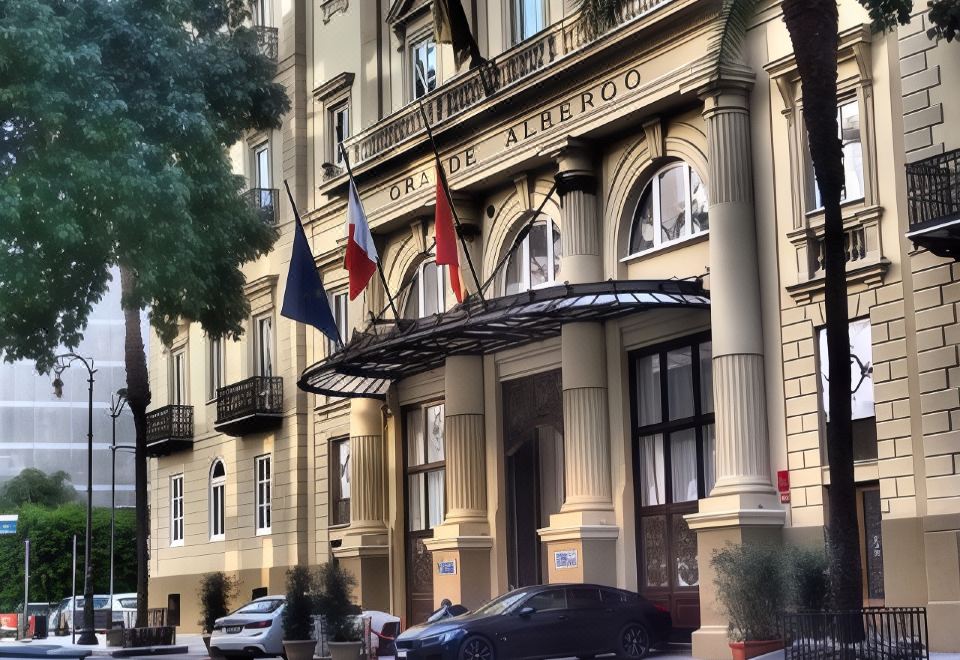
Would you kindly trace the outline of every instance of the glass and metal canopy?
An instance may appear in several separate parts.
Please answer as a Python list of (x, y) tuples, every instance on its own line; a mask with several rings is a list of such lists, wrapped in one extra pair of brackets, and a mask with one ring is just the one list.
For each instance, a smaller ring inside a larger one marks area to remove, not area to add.
[(709, 309), (709, 295), (700, 281), (660, 280), (611, 281), (598, 283), (558, 285), (482, 301), (474, 297), (446, 312), (414, 320), (403, 319), (374, 325), (370, 330), (355, 334), (346, 347), (304, 371), (297, 385), (305, 391), (332, 396), (384, 398), (390, 383), (442, 366), (446, 357), (458, 355), (484, 355), (558, 336), (564, 323), (609, 320), (654, 309)]

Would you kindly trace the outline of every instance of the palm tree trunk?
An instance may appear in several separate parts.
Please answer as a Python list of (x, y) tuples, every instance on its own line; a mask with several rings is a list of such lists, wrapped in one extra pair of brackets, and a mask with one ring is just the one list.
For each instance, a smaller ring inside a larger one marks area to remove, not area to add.
[(803, 109), (812, 161), (824, 208), (825, 309), (828, 352), (830, 422), (827, 426), (827, 454), (830, 474), (828, 535), (831, 587), (835, 607), (843, 611), (862, 608), (862, 586), (852, 447), (850, 351), (843, 223), (840, 205), (844, 177), (841, 144), (838, 136), (837, 113), (837, 71), (838, 11), (836, 0), (783, 0), (784, 20), (791, 37), (802, 87)]
[(147, 496), (146, 418), (146, 409), (151, 399), (146, 360), (142, 336), (140, 308), (127, 303), (134, 286), (135, 275), (125, 267), (120, 268), (125, 328), (125, 363), (127, 378), (127, 401), (133, 415), (135, 426), (135, 489), (137, 580), (137, 606), (136, 627), (145, 627), (147, 623), (148, 591), (149, 531), (149, 508)]

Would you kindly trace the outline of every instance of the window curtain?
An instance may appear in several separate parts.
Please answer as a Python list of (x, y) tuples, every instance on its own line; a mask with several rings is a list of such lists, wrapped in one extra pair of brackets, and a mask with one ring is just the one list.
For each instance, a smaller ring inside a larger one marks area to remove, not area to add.
[(445, 470), (439, 469), (427, 473), (427, 491), (429, 496), (428, 507), (428, 525), (431, 529), (436, 527), (443, 522), (444, 512), (445, 492), (444, 487)]
[(694, 415), (694, 410), (693, 374), (690, 348), (685, 348), (669, 352), (667, 356), (667, 374), (668, 408), (670, 420), (683, 419)]
[(665, 478), (663, 436), (659, 434), (652, 436), (645, 436), (640, 439), (640, 452), (641, 506), (652, 506), (666, 503), (665, 490)]
[(697, 463), (697, 450), (696, 433), (694, 429), (688, 429), (672, 433), (670, 437), (672, 489), (672, 502), (678, 502), (690, 501), (698, 499)]
[(657, 354), (644, 357), (638, 362), (637, 375), (637, 389), (639, 393), (638, 409), (638, 420), (640, 427), (661, 422), (660, 362)]

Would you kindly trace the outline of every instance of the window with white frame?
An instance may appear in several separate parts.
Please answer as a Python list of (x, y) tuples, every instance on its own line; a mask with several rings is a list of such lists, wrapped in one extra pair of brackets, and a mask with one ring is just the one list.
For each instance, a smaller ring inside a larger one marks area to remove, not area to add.
[(217, 459), (211, 467), (209, 493), (209, 535), (211, 540), (223, 540), (225, 536), (225, 491), (226, 475), (223, 460)]
[[(841, 192), (841, 202), (863, 199), (865, 194), (864, 181), (864, 173), (861, 132), (860, 108), (858, 99), (854, 98), (839, 104), (837, 113), (838, 135), (842, 145), (844, 182)], [(807, 189), (811, 195), (808, 208), (815, 210), (822, 208), (822, 202), (818, 185), (815, 178), (811, 159), (808, 150), (807, 163)]]
[(656, 172), (641, 193), (633, 218), (629, 241), (629, 255), (637, 254), (682, 241), (704, 232), (709, 229), (707, 192), (706, 187), (695, 170), (683, 162), (673, 162)]
[(561, 234), (555, 222), (545, 216), (536, 221), (528, 234), (511, 256), (505, 269), (505, 294), (509, 295), (554, 284), (558, 280), (562, 253)]
[(172, 405), (186, 405), (188, 402), (187, 383), (187, 366), (186, 349), (182, 348), (171, 353), (169, 398)]
[(217, 390), (225, 385), (224, 344), (222, 338), (208, 338), (208, 400), (214, 400), (217, 396)]
[(330, 525), (348, 525), (350, 521), (350, 503), (351, 493), (350, 470), (350, 444), (348, 438), (340, 438), (331, 441), (330, 445), (331, 485)]
[(417, 531), (433, 529), (442, 523), (445, 513), (445, 426), (444, 403), (416, 407), (406, 412), (407, 488), (407, 501), (408, 531)]
[(256, 500), (255, 504), (256, 526), (257, 535), (270, 534), (272, 526), (272, 511), (271, 507), (272, 497), (272, 464), (270, 454), (255, 458), (255, 480), (256, 488), (255, 492)]
[(265, 377), (273, 376), (274, 370), (273, 345), (273, 321), (272, 316), (264, 316), (255, 319), (256, 329), (255, 347), (257, 375)]
[(518, 43), (531, 37), (546, 28), (546, 0), (513, 0), (513, 20), (514, 42)]
[[(329, 302), (340, 338), (345, 344), (348, 339), (348, 296), (346, 292), (340, 293), (333, 293), (329, 295)], [(327, 347), (327, 355), (331, 355), (339, 349), (337, 343), (328, 337), (326, 341)]]
[(403, 317), (409, 319), (414, 319), (428, 316), (445, 311), (447, 306), (446, 283), (446, 267), (437, 265), (433, 260), (422, 262), (413, 277), (404, 306)]
[(344, 162), (343, 155), (339, 145), (350, 136), (350, 113), (348, 101), (344, 101), (333, 105), (329, 111), (330, 143), (331, 158), (333, 163), (338, 166), (343, 166)]
[(182, 546), (184, 541), (184, 507), (183, 474), (171, 476), (170, 483), (170, 546)]
[(269, 143), (263, 143), (254, 148), (254, 183), (256, 188), (267, 189), (271, 188), (270, 154)]
[(437, 87), (437, 49), (433, 35), (412, 43), (409, 51), (410, 61), (411, 81), (412, 85), (411, 90), (413, 100), (421, 98)]

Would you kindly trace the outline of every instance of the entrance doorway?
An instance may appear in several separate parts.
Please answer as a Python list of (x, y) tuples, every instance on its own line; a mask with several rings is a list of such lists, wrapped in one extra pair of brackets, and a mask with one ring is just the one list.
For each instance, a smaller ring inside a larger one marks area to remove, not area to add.
[(860, 537), (864, 607), (881, 606), (885, 605), (883, 554), (881, 523), (881, 503), (879, 485), (862, 486), (857, 489), (857, 509)]
[(632, 434), (639, 591), (650, 600), (670, 610), (676, 635), (685, 639), (700, 625), (699, 580), (696, 534), (689, 529), (683, 516), (698, 511), (698, 500), (708, 495), (715, 481), (715, 454), (710, 335), (706, 334), (630, 354)]
[(564, 500), (563, 415), (560, 370), (556, 370), (502, 383), (502, 394), (504, 405), (504, 449), (507, 479), (508, 578), (511, 588), (540, 584), (546, 581), (545, 549), (541, 545), (537, 530), (548, 525), (551, 515), (559, 512)]
[(432, 553), (426, 547), (424, 541), (433, 537), (433, 529), (442, 523), (445, 512), (445, 483), (444, 403), (433, 403), (410, 407), (404, 411), (406, 529), (405, 534), (407, 609), (408, 626), (425, 621), (434, 608)]

